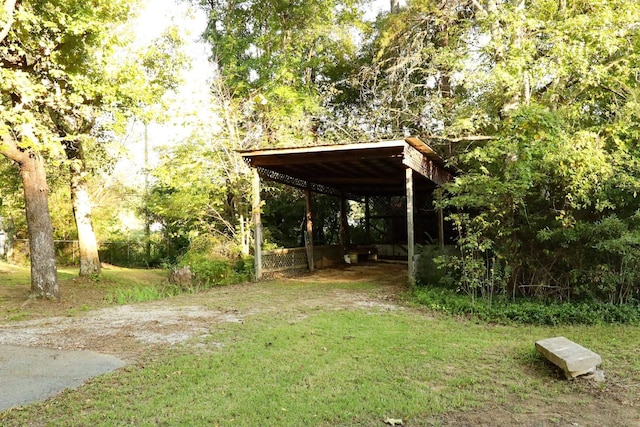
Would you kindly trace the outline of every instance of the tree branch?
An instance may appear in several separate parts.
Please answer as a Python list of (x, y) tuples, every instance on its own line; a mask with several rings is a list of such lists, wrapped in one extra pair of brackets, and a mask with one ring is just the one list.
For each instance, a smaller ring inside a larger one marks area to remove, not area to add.
[(19, 148), (14, 139), (7, 134), (2, 134), (0, 141), (0, 153), (9, 159), (19, 164), (23, 163), (28, 155), (27, 153)]
[(478, 2), (480, 1), (475, 0), (471, 0), (471, 2), (476, 9), (481, 13), (486, 14), (488, 14), (486, 9), (483, 6), (483, 5)]
[[(1, 25), (0, 30), (0, 42), (2, 42), (7, 36), (14, 21), (14, 15), (16, 0), (4, 0), (4, 6), (3, 11), (6, 16), (6, 22), (2, 22), (0, 24)], [(3, 15), (3, 21), (4, 21), (5, 17)]]

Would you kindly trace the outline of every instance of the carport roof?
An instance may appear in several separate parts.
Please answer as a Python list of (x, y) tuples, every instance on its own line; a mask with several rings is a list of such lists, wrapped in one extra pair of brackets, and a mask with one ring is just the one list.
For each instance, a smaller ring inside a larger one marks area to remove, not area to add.
[(410, 137), (401, 140), (307, 147), (239, 151), (249, 165), (256, 168), (261, 177), (305, 189), (309, 185), (313, 191), (327, 194), (344, 195), (350, 198), (357, 198), (376, 195), (401, 196), (406, 194), (405, 169), (410, 168), (417, 172), (414, 176), (414, 186), (416, 191), (430, 191), (453, 178), (454, 171), (445, 166), (443, 159), (423, 141), (415, 137)]

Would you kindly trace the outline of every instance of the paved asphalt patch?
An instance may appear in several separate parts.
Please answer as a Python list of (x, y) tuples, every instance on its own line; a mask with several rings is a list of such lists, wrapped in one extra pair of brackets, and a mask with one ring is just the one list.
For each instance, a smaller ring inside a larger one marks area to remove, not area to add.
[(47, 349), (6, 345), (0, 345), (0, 412), (13, 407), (25, 405), (37, 401), (43, 400), (68, 388), (74, 388), (80, 386), (89, 378), (109, 372), (123, 366), (124, 362), (113, 356), (89, 351), (74, 351)]

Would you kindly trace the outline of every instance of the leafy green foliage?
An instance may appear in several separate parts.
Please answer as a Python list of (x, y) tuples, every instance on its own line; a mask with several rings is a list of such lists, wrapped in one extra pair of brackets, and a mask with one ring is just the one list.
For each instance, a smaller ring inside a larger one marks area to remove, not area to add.
[(195, 285), (200, 288), (208, 288), (216, 286), (233, 284), (250, 280), (252, 276), (252, 262), (250, 258), (241, 258), (234, 262), (227, 259), (209, 257), (202, 254), (187, 253), (180, 260), (180, 264), (189, 266), (193, 274)]
[(431, 286), (441, 284), (445, 278), (445, 268), (439, 261), (443, 257), (451, 252), (450, 247), (440, 248), (440, 245), (416, 245), (416, 249), (415, 249), (418, 260), (415, 266), (415, 275), (416, 281), (424, 285)]
[[(380, 123), (397, 133), (410, 129), (445, 136), (454, 136), (452, 165), (462, 172), (450, 186), (443, 204), (458, 234), (458, 253), (443, 258), (450, 284), (473, 296), (492, 298), (496, 295), (525, 295), (560, 300), (593, 299), (614, 303), (635, 302), (640, 294), (637, 258), (638, 166), (638, 60), (640, 5), (616, 0), (588, 3), (535, 1), (526, 2), (503, 2), (498, 6), (492, 1), (452, 2), (436, 11), (434, 2), (409, 2), (406, 9), (380, 20), (372, 45), (371, 80), (361, 81), (374, 99), (382, 95)], [(483, 138), (464, 138), (482, 132)]]
[(526, 324), (539, 325), (565, 325), (580, 324), (585, 325), (608, 324), (629, 324), (636, 325), (640, 324), (640, 306), (636, 304), (618, 304), (594, 302), (546, 302), (538, 300), (526, 299), (511, 300), (503, 297), (497, 297), (492, 300), (484, 299), (473, 300), (468, 295), (460, 294), (447, 287), (429, 285), (415, 288), (412, 297), (416, 302), (433, 310), (439, 311), (454, 315), (467, 316), (485, 322)]
[(215, 286), (232, 284), (250, 280), (253, 276), (253, 258), (242, 254), (236, 249), (226, 246), (231, 242), (212, 236), (204, 235), (193, 239), (186, 253), (178, 258), (178, 265), (183, 266), (188, 266), (193, 275), (193, 283), (196, 288), (209, 288)]
[[(304, 246), (304, 232), (306, 228), (305, 211), (305, 198), (304, 191), (275, 183), (264, 184), (265, 201), (262, 214), (263, 230), (263, 238), (266, 244), (278, 247), (292, 248)], [(313, 236), (314, 244), (319, 245), (337, 244), (339, 240), (339, 220), (340, 200), (336, 197), (313, 193), (312, 197), (313, 215)]]
[(213, 58), (220, 69), (221, 78), (232, 100), (239, 104), (245, 118), (239, 130), (251, 140), (251, 145), (307, 145), (313, 143), (317, 136), (323, 93), (331, 91), (339, 69), (355, 57), (357, 47), (352, 35), (360, 25), (360, 0), (332, 0), (293, 2), (279, 0), (259, 1), (213, 0), (200, 2), (211, 17), (205, 36), (213, 47)]
[[(445, 206), (463, 210), (449, 215), (459, 232), (459, 255), (448, 260), (453, 276), (468, 293), (501, 292), (554, 297), (558, 299), (593, 298), (619, 303), (636, 300), (640, 294), (635, 275), (637, 268), (637, 210), (640, 206), (631, 193), (620, 198), (622, 185), (617, 185), (616, 164), (627, 156), (623, 153), (608, 150), (605, 138), (593, 133), (582, 131), (574, 132), (559, 114), (542, 107), (522, 107), (504, 123), (496, 138), (457, 157), (460, 165), (466, 172), (447, 187), (449, 192)], [(622, 181), (638, 175), (640, 171), (627, 169), (629, 173)]]
[(173, 257), (187, 249), (190, 243), (199, 244), (196, 240), (206, 241), (206, 236), (212, 236), (208, 244), (215, 240), (220, 256), (233, 258), (240, 253), (246, 253), (248, 249), (242, 245), (243, 234), (241, 228), (249, 218), (247, 196), (250, 187), (245, 175), (229, 169), (240, 166), (234, 162), (242, 162), (236, 154), (231, 152), (220, 139), (203, 139), (194, 135), (192, 139), (163, 149), (159, 165), (152, 173), (155, 179), (144, 206), (153, 220), (162, 225), (162, 231), (168, 244), (173, 247)]

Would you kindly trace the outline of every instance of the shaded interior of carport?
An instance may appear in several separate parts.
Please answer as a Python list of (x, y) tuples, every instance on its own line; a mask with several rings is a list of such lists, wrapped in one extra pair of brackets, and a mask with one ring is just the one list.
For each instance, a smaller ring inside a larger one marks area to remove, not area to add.
[[(418, 138), (411, 137), (400, 140), (378, 142), (307, 147), (242, 151), (241, 155), (253, 170), (253, 217), (255, 232), (255, 270), (257, 279), (262, 276), (262, 225), (260, 213), (261, 202), (260, 198), (261, 178), (304, 189), (306, 197), (306, 221), (305, 244), (310, 271), (314, 269), (313, 244), (313, 212), (311, 198), (313, 192), (339, 197), (341, 201), (340, 244), (343, 253), (347, 252), (349, 243), (346, 236), (347, 224), (347, 200), (363, 201), (371, 197), (406, 197), (407, 259), (413, 261), (415, 253), (415, 221), (416, 215), (414, 202), (416, 194), (433, 194), (438, 187), (452, 178), (453, 172), (445, 166), (443, 159), (427, 144)], [(443, 212), (439, 212), (437, 222), (438, 243), (444, 244)], [(408, 262), (409, 277), (414, 278), (414, 262)]]

